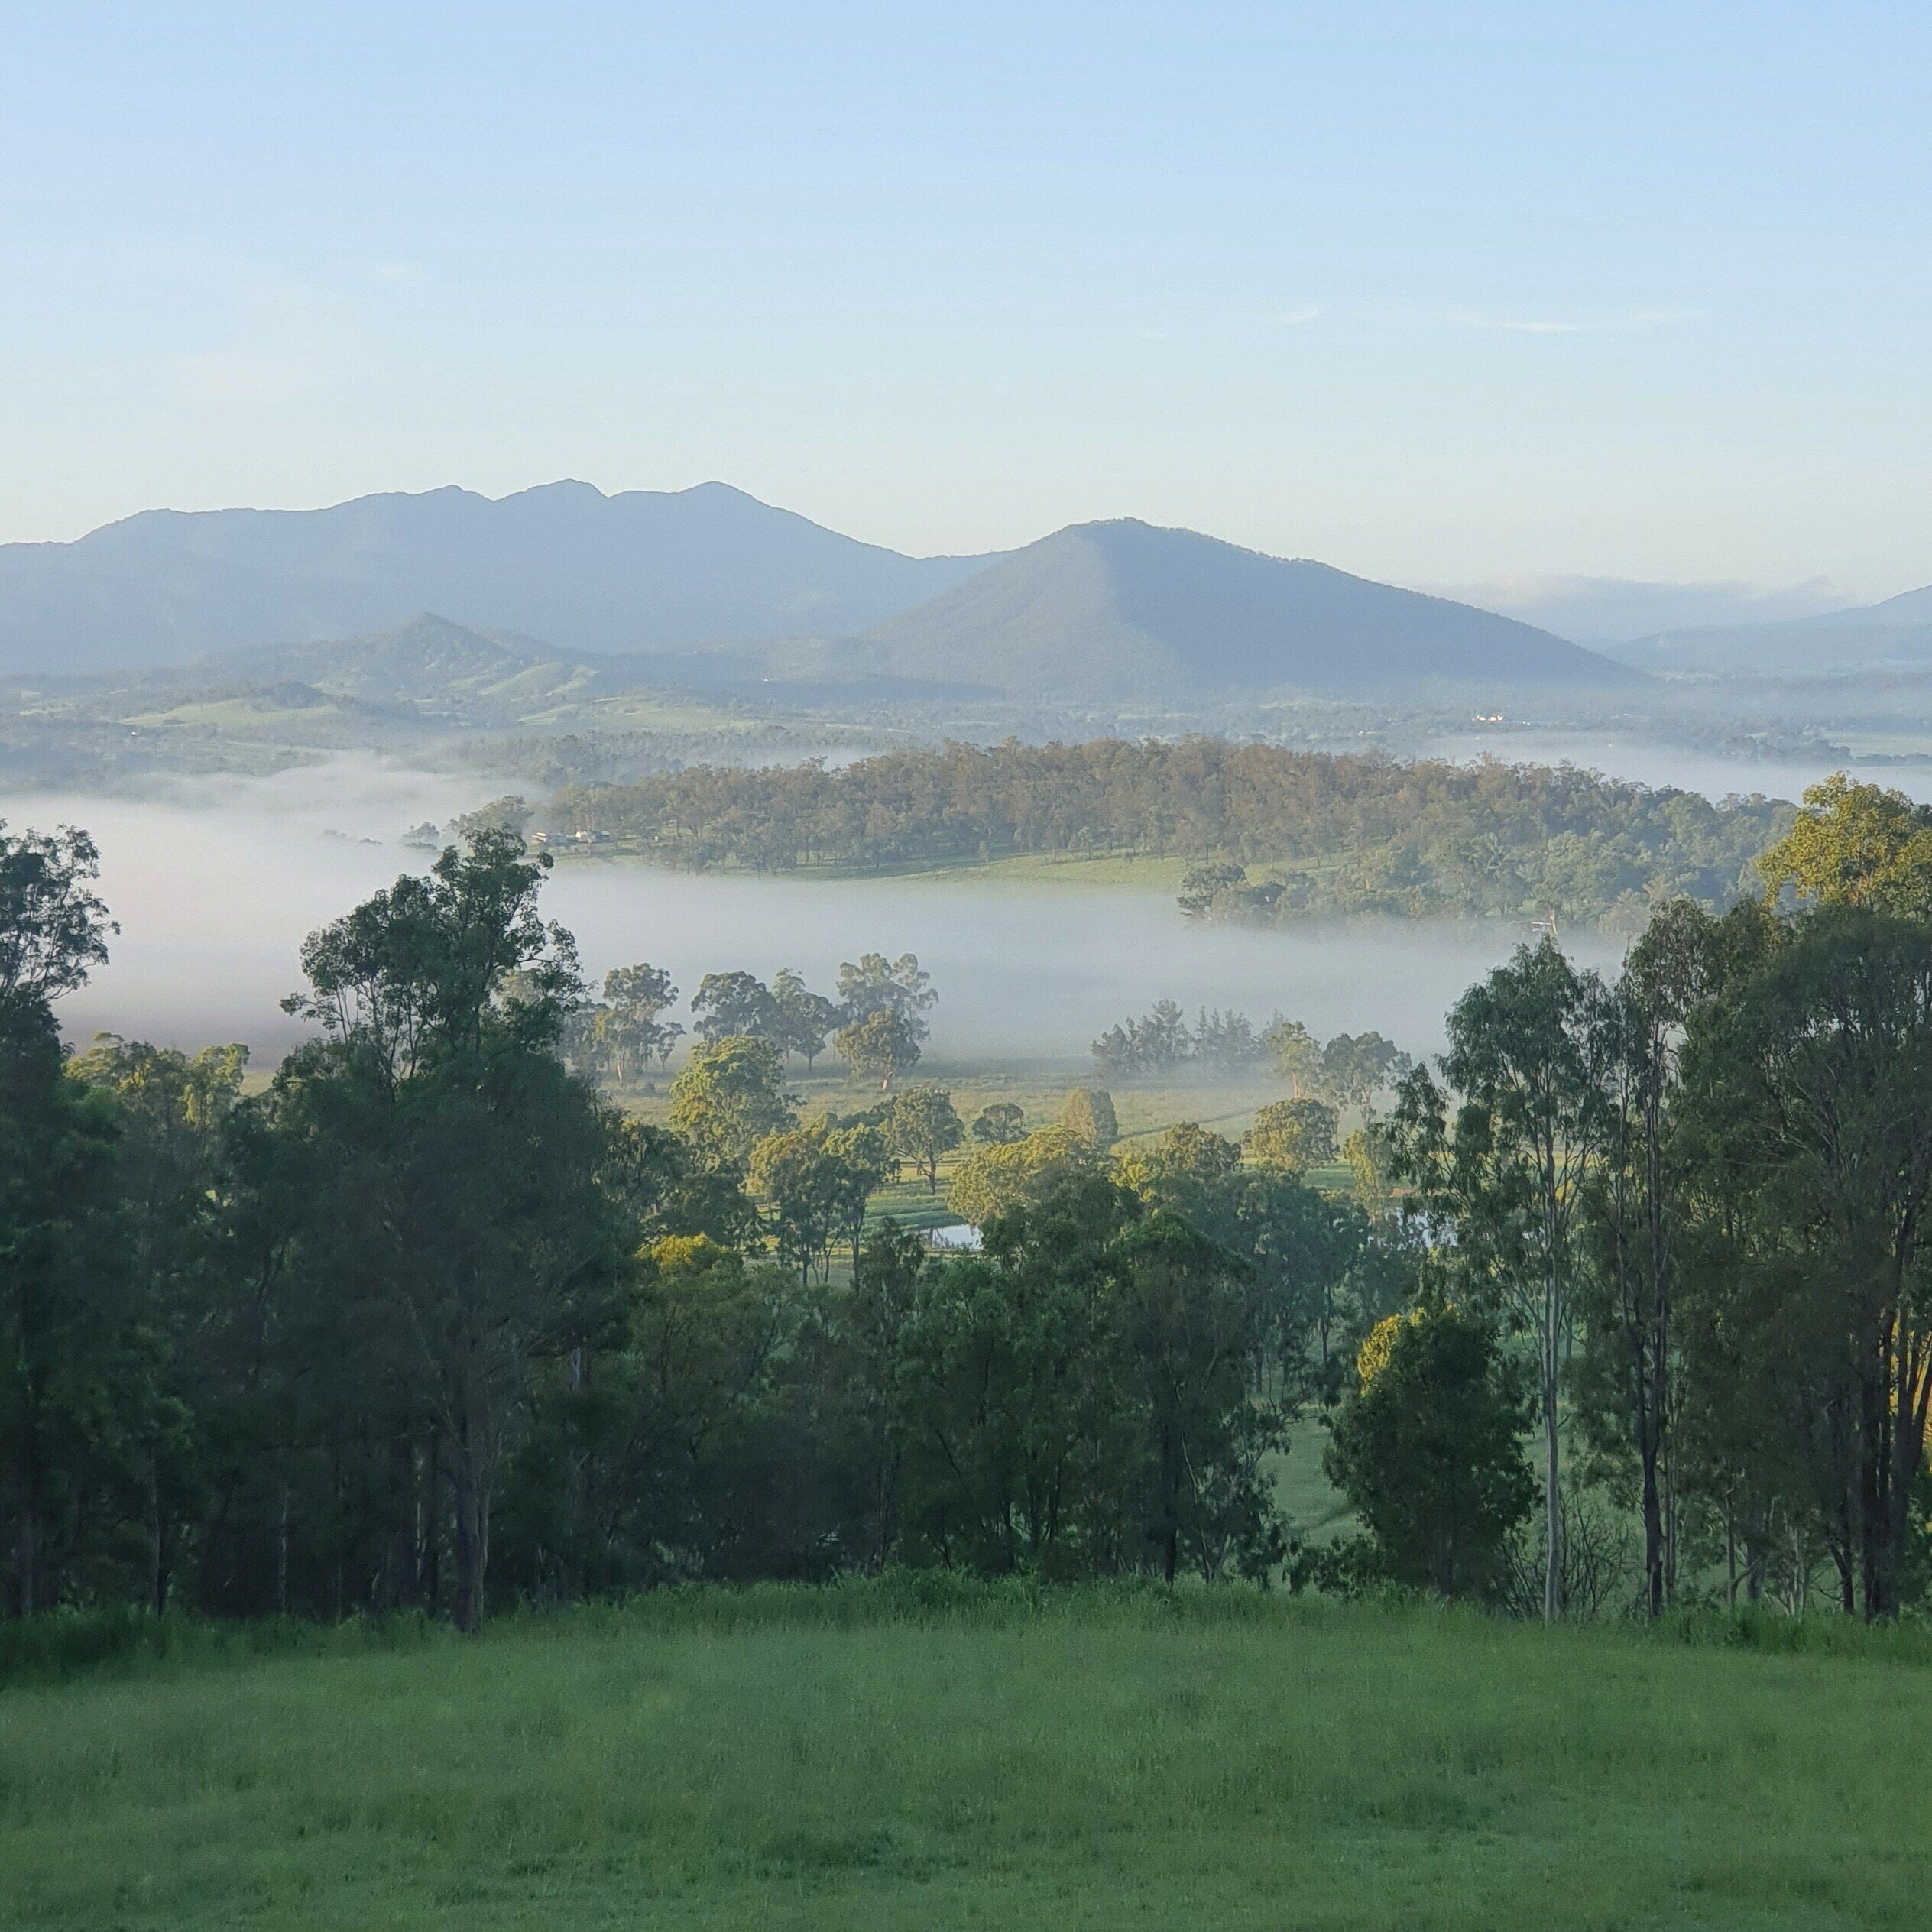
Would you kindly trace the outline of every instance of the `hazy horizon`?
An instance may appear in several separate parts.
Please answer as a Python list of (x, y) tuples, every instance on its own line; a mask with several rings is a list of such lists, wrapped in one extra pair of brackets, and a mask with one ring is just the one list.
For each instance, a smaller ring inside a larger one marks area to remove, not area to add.
[(1923, 9), (1638, 6), (1557, 17), (1522, 0), (1453, 15), (1405, 0), (1280, 9), (1244, 0), (1190, 11), (978, 3), (884, 31), (874, 8), (634, 10), (602, 4), (376, 8), (352, 2), (319, 15), (232, 7), (22, 15), (11, 47), (21, 80), (0, 148), (22, 193), (0, 216), (0, 246), (27, 300), (0, 311), (0, 410), (14, 460), (0, 482), (0, 540), (64, 540), (143, 507), (312, 504), (461, 481), (491, 495), (571, 475), (614, 490), (723, 479), (838, 530), (915, 555), (1008, 548), (1071, 523), (1130, 514), (1402, 584), (1535, 575), (1783, 588), (1824, 576), (1858, 601), (1932, 579), (1922, 526), (1932, 419), (1922, 183), (1932, 135), (1918, 99), (1932, 29)]

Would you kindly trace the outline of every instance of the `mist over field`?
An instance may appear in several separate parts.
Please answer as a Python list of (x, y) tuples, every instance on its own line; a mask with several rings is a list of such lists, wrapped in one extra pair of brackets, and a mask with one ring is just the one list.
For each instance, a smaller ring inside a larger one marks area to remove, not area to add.
[[(1394, 922), (1269, 932), (1188, 925), (1165, 890), (931, 877), (879, 880), (689, 874), (621, 862), (564, 859), (546, 883), (545, 912), (575, 933), (587, 975), (644, 959), (667, 967), (688, 998), (705, 972), (743, 968), (764, 977), (786, 964), (828, 990), (840, 961), (867, 951), (916, 953), (940, 990), (931, 1052), (1078, 1059), (1106, 1027), (1160, 999), (1243, 1010), (1259, 1024), (1278, 1010), (1324, 1033), (1377, 1029), (1414, 1052), (1438, 1046), (1446, 1007), (1523, 936), (1515, 926)], [(156, 799), (42, 793), (0, 799), (0, 813), (14, 829), (71, 822), (92, 831), (102, 851), (102, 892), (121, 927), (109, 965), (61, 1007), (63, 1026), (77, 1042), (99, 1029), (187, 1048), (237, 1038), (271, 1058), (302, 1036), (277, 1002), (301, 984), (297, 951), (306, 934), (430, 857), (398, 842), (407, 827), (474, 807), (488, 789), (473, 778), (418, 771), (370, 758), (345, 758), (267, 778), (180, 781)], [(1590, 964), (1612, 963), (1615, 943), (1589, 934), (1571, 942)]]

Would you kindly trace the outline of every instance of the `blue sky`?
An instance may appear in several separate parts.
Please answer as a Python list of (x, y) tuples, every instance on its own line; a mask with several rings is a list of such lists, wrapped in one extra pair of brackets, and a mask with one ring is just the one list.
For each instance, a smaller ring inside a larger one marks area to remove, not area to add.
[(301, 504), (456, 481), (493, 494), (566, 475), (613, 490), (723, 478), (857, 534), (917, 551), (1010, 545), (1082, 517), (1131, 513), (1406, 582), (1466, 581), (1505, 570), (1781, 582), (1823, 574), (1872, 595), (1932, 581), (1931, 10), (1921, 5), (28, 5), (0, 0), (0, 539), (65, 537), (144, 505)]

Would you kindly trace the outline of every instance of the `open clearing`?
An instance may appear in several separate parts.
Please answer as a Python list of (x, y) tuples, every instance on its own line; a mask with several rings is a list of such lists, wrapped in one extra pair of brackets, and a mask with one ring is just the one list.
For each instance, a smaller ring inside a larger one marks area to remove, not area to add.
[(1932, 1869), (1932, 1782), (1924, 1772), (1929, 1670), (1921, 1642), (1872, 1639), (1863, 1655), (1773, 1655), (1597, 1631), (1522, 1629), (1442, 1612), (1333, 1609), (1231, 1590), (1178, 1598), (1084, 1592), (1030, 1609), (1010, 1590), (916, 1613), (906, 1590), (855, 1585), (828, 1591), (692, 1592), (403, 1648), (190, 1664), (5, 1692), (0, 1709), (0, 1891), (9, 1932), (31, 1928), (1828, 1928), (1920, 1926)]

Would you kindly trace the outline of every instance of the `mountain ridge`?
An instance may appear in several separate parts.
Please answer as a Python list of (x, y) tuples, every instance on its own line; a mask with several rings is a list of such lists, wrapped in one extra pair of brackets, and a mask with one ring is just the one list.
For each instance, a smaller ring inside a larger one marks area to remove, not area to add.
[(1584, 648), (1506, 616), (1357, 576), (1310, 559), (1279, 559), (1198, 533), (1126, 518), (1070, 526), (1006, 556), (867, 634), (885, 668), (906, 676), (932, 676), (938, 665), (1003, 689), (1097, 698), (1140, 695), (1175, 688), (1360, 689), (1423, 682), (1627, 684), (1633, 673)]
[(515, 649), (560, 668), (598, 661), (612, 676), (743, 691), (793, 682), (904, 694), (1136, 698), (1214, 691), (1616, 684), (1642, 675), (1532, 625), (1449, 599), (1357, 577), (1311, 559), (1275, 558), (1201, 533), (1126, 518), (1068, 526), (1018, 550), (982, 557), (914, 558), (848, 537), (722, 484), (611, 495), (568, 479), (493, 500), (459, 487), (364, 496), (318, 511), (144, 511), (67, 544), (0, 546), (0, 673), (135, 672), (250, 652), (280, 676), (305, 676), (303, 650), (328, 645), (337, 668), (431, 618), (465, 634), (459, 657)]
[(1932, 666), (1932, 585), (1895, 595), (1872, 605), (1762, 624), (1687, 628), (1660, 632), (1606, 649), (1606, 656), (1638, 669), (1720, 674), (1735, 672), (1822, 675)]
[(981, 559), (914, 558), (835, 532), (719, 482), (673, 492), (604, 492), (568, 479), (494, 499), (452, 485), (426, 493), (381, 492), (316, 510), (146, 511), (66, 543), (0, 545), (0, 671), (120, 669), (172, 664), (251, 645), (323, 641), (374, 632), (433, 610), (462, 625), (543, 636), (556, 649), (614, 655), (722, 641), (774, 640), (806, 631), (854, 632), (966, 575)]

